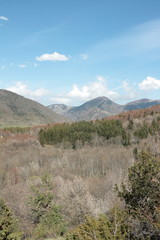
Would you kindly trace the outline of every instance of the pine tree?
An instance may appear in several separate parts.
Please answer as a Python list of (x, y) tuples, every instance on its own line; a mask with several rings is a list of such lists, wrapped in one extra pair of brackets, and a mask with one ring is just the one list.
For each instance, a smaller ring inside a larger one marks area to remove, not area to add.
[(0, 240), (13, 240), (11, 239), (17, 240), (21, 240), (22, 238), (22, 233), (18, 231), (17, 223), (8, 207), (7, 206), (1, 198), (0, 201)]

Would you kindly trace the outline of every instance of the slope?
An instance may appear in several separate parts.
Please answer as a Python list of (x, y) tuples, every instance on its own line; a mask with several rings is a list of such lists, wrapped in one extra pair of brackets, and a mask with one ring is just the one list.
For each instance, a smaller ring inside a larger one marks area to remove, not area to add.
[(64, 117), (59, 115), (46, 107), (36, 102), (16, 94), (12, 92), (6, 90), (0, 89), (0, 123), (1, 127), (8, 126), (31, 126), (43, 124), (47, 124), (53, 122), (64, 121), (65, 119)]

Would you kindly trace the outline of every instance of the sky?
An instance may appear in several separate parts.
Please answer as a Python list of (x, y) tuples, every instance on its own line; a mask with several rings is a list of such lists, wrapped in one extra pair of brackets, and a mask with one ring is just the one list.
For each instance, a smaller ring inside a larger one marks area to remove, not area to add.
[(122, 104), (143, 98), (156, 99), (160, 99), (160, 0), (46, 0), (0, 0), (0, 88), (9, 90), (23, 96), (34, 100), (47, 106), (52, 104), (59, 103), (73, 106), (77, 106), (87, 101), (100, 96), (105, 96), (117, 103)]

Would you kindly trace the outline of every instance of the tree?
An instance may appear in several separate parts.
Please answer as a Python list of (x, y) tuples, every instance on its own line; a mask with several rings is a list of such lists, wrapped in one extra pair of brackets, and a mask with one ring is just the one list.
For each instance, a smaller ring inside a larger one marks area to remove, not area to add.
[(128, 217), (125, 211), (115, 208), (110, 212), (106, 215), (102, 215), (97, 218), (92, 216), (87, 216), (84, 222), (85, 223), (80, 224), (76, 229), (71, 232), (66, 236), (66, 240), (117, 240), (124, 240), (128, 239), (129, 229), (127, 221)]
[(62, 216), (60, 207), (54, 203), (54, 198), (52, 192), (52, 184), (51, 179), (49, 176), (45, 175), (46, 176), (42, 177), (42, 181), (39, 186), (36, 186), (32, 187), (32, 195), (29, 204), (31, 208), (32, 218), (35, 228), (33, 232), (33, 240), (38, 239), (38, 240), (45, 237), (55, 237), (63, 234), (65, 230), (65, 224)]
[(146, 152), (142, 151), (139, 157), (139, 161), (134, 164), (134, 166), (129, 169), (128, 182), (128, 186), (122, 183), (121, 190), (116, 186), (118, 192), (118, 196), (125, 202), (126, 208), (132, 217), (133, 217), (139, 221), (139, 226), (141, 229), (139, 233), (145, 239), (159, 239), (158, 237), (160, 233), (160, 202), (160, 161), (153, 156), (152, 156), (150, 152)]
[(7, 206), (1, 198), (0, 200), (0, 240), (13, 240), (11, 239), (17, 240), (21, 240), (22, 238), (22, 233), (19, 231), (18, 230), (17, 223), (8, 207)]

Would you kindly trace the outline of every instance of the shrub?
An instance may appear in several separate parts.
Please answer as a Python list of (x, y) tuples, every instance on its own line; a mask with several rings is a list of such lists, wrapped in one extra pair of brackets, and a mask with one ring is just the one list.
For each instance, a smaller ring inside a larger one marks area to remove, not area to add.
[(98, 218), (93, 217), (91, 216), (86, 218), (84, 222), (85, 223), (80, 224), (77, 228), (67, 235), (65, 240), (84, 240), (82, 239), (89, 240), (99, 239), (102, 240), (123, 240), (128, 239), (129, 227), (128, 229), (127, 218), (127, 214), (122, 210), (115, 208), (108, 215), (102, 215)]
[(0, 199), (0, 240), (13, 240), (11, 239), (17, 240), (21, 240), (22, 238), (22, 233), (18, 231), (17, 223), (8, 207), (6, 205), (3, 200)]
[(129, 169), (128, 182), (128, 186), (122, 183), (121, 190), (119, 190), (117, 186), (116, 188), (118, 192), (118, 196), (124, 201), (128, 210), (130, 214), (135, 220), (137, 225), (136, 229), (139, 235), (140, 239), (159, 239), (158, 237), (160, 234), (160, 210), (159, 212), (160, 206), (160, 161), (150, 154), (152, 153), (142, 151), (139, 157), (139, 161), (135, 165)]

